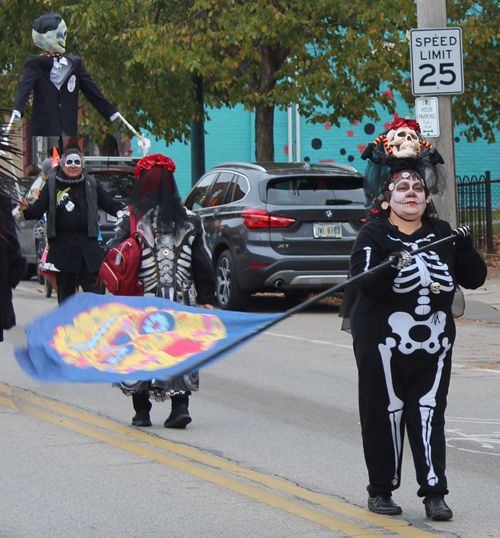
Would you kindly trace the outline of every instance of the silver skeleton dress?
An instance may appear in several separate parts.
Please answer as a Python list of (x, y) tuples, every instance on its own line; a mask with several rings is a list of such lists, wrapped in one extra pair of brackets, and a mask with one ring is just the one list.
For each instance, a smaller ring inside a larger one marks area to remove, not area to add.
[[(148, 211), (137, 223), (137, 230), (141, 232), (144, 238), (142, 255), (139, 273), (139, 279), (143, 284), (143, 293), (166, 298), (178, 303), (191, 306), (197, 305), (192, 266), (192, 247), (197, 231), (192, 222), (185, 220), (181, 226), (172, 223), (170, 234), (159, 231), (158, 220), (158, 207)], [(117, 385), (127, 396), (137, 391), (148, 391), (151, 398), (157, 401), (163, 401), (176, 394), (199, 390), (199, 375), (198, 370), (172, 379), (153, 379), (149, 381), (132, 381), (122, 382)]]

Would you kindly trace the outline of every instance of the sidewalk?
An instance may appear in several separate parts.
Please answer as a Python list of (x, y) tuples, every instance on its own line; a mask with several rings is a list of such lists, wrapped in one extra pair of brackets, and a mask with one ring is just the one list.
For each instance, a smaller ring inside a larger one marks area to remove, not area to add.
[(500, 324), (500, 270), (488, 267), (488, 276), (484, 286), (476, 290), (463, 290), (465, 298), (465, 312), (462, 318), (467, 319), (481, 321), (491, 323)]

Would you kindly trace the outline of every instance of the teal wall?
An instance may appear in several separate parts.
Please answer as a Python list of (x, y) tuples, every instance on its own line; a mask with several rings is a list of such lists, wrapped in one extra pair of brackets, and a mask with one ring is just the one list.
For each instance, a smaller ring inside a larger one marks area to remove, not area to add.
[[(359, 158), (364, 147), (386, 129), (392, 118), (382, 110), (378, 113), (384, 120), (377, 123), (361, 118), (353, 123), (342, 121), (339, 128), (324, 124), (311, 125), (302, 117), (300, 122), (301, 140), (300, 146), (301, 158), (309, 157), (312, 163), (335, 162), (351, 165), (363, 173), (366, 163)], [(255, 114), (244, 110), (243, 105), (230, 109), (226, 108), (210, 110), (211, 121), (205, 123), (206, 170), (221, 162), (232, 161), (255, 162), (254, 122)], [(470, 144), (457, 127), (455, 138), (456, 167), (457, 175), (481, 175), (488, 169), (492, 174), (492, 178), (500, 178), (500, 154), (496, 144), (489, 145), (482, 139)], [(150, 153), (162, 153), (173, 159), (177, 166), (175, 176), (183, 197), (189, 192), (191, 185), (190, 146), (180, 143), (174, 143), (167, 147), (163, 141), (157, 142), (149, 135), (152, 145)], [(288, 161), (287, 149), (288, 139), (288, 112), (276, 110), (274, 138), (275, 148), (275, 161), (280, 162)], [(398, 107), (398, 114), (403, 117), (410, 112), (405, 103)], [(136, 141), (132, 141), (133, 156), (139, 156)], [(295, 125), (293, 138), (295, 143)]]

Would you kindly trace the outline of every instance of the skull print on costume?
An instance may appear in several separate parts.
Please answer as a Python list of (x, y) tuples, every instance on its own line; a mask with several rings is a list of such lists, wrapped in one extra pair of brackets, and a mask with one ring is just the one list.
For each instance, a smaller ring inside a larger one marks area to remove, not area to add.
[[(399, 269), (387, 267), (359, 281), (358, 295), (350, 315), (355, 354), (359, 372), (359, 396), (363, 441), (370, 482), (368, 489), (370, 495), (389, 494), (400, 485), (403, 438), (407, 429), (415, 464), (420, 496), (444, 495), (448, 492), (445, 468), (444, 414), (451, 369), (451, 353), (455, 335), (455, 326), (451, 310), (456, 284), (473, 288), (483, 284), (486, 272), (484, 263), (475, 249), (471, 249), (470, 257), (457, 256), (454, 245), (449, 243), (414, 256), (412, 265)], [(395, 251), (414, 251), (424, 244), (436, 241), (451, 234), (451, 228), (445, 221), (424, 217), (420, 228), (409, 237), (386, 219), (377, 219), (362, 226), (351, 256), (351, 275), (366, 272), (386, 259)]]
[[(451, 347), (447, 338), (443, 336), (445, 330), (446, 314), (441, 311), (433, 313), (430, 304), (430, 286), (437, 281), (443, 282), (443, 291), (454, 291), (455, 286), (446, 263), (440, 262), (439, 257), (434, 250), (415, 255), (413, 264), (400, 270), (394, 281), (393, 292), (401, 294), (408, 293), (419, 287), (419, 294), (413, 315), (407, 312), (394, 312), (389, 318), (388, 323), (393, 331), (383, 344), (378, 345), (383, 364), (390, 403), (388, 409), (392, 426), (393, 443), (396, 466), (401, 456), (403, 440), (401, 429), (401, 418), (404, 406), (402, 401), (396, 396), (393, 388), (390, 364), (393, 349), (397, 347), (402, 354), (409, 355), (418, 349), (424, 349), (427, 353), (434, 354), (443, 350), (439, 357), (435, 381), (430, 391), (421, 398), (420, 409), (423, 425), (422, 438), (425, 448), (429, 469), (427, 480), (436, 486), (437, 478), (433, 468), (431, 456), (431, 447), (428, 441), (430, 434), (430, 422), (435, 394), (439, 385), (444, 357)], [(401, 243), (403, 248), (415, 250), (433, 238), (434, 234), (412, 243), (407, 243), (389, 235), (392, 242)], [(414, 340), (410, 333), (417, 327), (423, 328), (427, 338)], [(394, 486), (398, 483), (399, 478), (396, 474), (393, 481)], [(399, 345), (396, 340), (392, 336), (398, 337)]]
[[(178, 303), (197, 307), (199, 294), (203, 302), (213, 291), (211, 257), (205, 242), (203, 226), (200, 218), (193, 213), (183, 209), (185, 218), (167, 226), (158, 224), (158, 207), (149, 210), (137, 222), (137, 230), (143, 234), (143, 251), (140, 265), (139, 280), (143, 282), (144, 293), (163, 297)], [(130, 395), (138, 391), (147, 391), (153, 400), (164, 401), (173, 395), (177, 395), (199, 390), (199, 373), (195, 371), (172, 379), (154, 379), (150, 381), (135, 381), (123, 382), (117, 385), (125, 394)], [(128, 236), (130, 228), (128, 210), (117, 223), (118, 234), (107, 246), (111, 248)], [(198, 288), (194, 287), (196, 276), (198, 281)]]
[(192, 270), (192, 246), (197, 232), (193, 224), (188, 220), (182, 223), (182, 230), (177, 227), (172, 227), (172, 233), (161, 233), (157, 224), (158, 214), (158, 209), (152, 209), (138, 222), (137, 229), (143, 234), (144, 242), (139, 277), (143, 284), (144, 293), (152, 293), (179, 303), (196, 307), (196, 295)]

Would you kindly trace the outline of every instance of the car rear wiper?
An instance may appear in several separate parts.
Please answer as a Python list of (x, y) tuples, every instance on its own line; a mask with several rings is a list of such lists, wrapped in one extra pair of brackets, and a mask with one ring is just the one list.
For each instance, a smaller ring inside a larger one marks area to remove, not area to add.
[(325, 205), (347, 205), (353, 203), (351, 200), (333, 199), (327, 199), (325, 203)]

